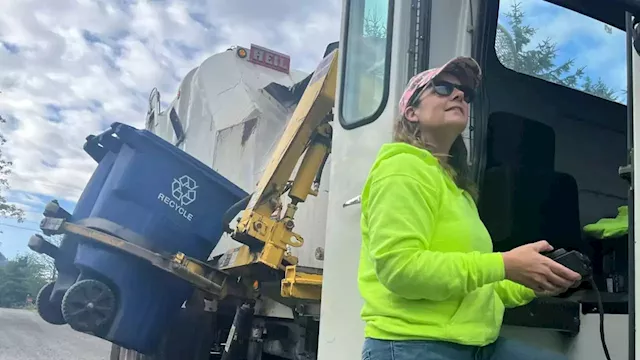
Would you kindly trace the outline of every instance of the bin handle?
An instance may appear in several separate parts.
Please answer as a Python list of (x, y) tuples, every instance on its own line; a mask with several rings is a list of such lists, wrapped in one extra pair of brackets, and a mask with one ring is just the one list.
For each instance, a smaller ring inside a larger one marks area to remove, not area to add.
[(86, 139), (83, 149), (86, 153), (98, 163), (103, 159), (108, 150), (98, 144), (97, 137), (93, 135), (89, 135)]
[(113, 123), (108, 129), (98, 135), (92, 136), (97, 139), (101, 139), (105, 137), (106, 136), (110, 136), (114, 134), (118, 123)]
[(90, 135), (86, 137), (86, 141), (83, 147), (84, 151), (88, 153), (95, 161), (99, 163), (104, 157), (108, 151), (115, 152), (119, 152), (120, 145), (111, 139), (115, 139), (110, 135), (114, 134), (119, 123), (115, 123), (110, 126), (110, 128), (101, 133), (97, 135)]

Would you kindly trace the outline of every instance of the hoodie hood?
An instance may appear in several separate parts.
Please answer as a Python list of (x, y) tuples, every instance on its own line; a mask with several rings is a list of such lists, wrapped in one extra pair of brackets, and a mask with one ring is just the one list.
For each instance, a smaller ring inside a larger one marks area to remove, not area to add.
[(395, 156), (403, 154), (407, 154), (415, 156), (421, 159), (425, 164), (425, 165), (437, 167), (442, 174), (447, 187), (454, 192), (463, 192), (458, 187), (453, 180), (442, 167), (438, 159), (429, 151), (406, 143), (398, 142), (384, 144), (380, 149), (370, 172), (374, 172), (379, 166), (383, 162)]
[(374, 163), (374, 169), (381, 162), (394, 156), (400, 154), (409, 154), (414, 155), (422, 159), (426, 164), (433, 165), (439, 165), (439, 161), (428, 151), (405, 143), (397, 142), (384, 144), (379, 151), (375, 162)]

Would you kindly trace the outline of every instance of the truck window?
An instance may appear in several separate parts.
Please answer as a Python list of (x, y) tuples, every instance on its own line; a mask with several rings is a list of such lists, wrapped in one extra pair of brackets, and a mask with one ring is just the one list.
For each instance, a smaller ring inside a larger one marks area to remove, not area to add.
[(347, 5), (345, 38), (342, 49), (345, 53), (342, 64), (341, 95), (339, 113), (339, 119), (343, 128), (352, 129), (369, 123), (375, 120), (383, 110), (388, 98), (391, 49), (391, 35), (393, 11), (393, 0), (348, 0)]
[[(509, 69), (581, 91), (609, 100), (624, 104), (626, 100), (626, 73), (625, 32), (579, 13), (542, 0), (519, 1), (509, 0), (500, 0), (498, 25), (496, 33), (495, 50), (501, 64)], [(612, 49), (607, 52), (602, 49)]]

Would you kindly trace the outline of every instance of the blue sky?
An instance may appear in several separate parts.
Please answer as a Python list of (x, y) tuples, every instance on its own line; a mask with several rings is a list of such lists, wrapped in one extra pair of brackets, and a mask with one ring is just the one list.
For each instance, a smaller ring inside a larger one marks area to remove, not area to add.
[[(86, 135), (99, 133), (115, 120), (142, 128), (149, 91), (157, 86), (165, 102), (173, 98), (180, 79), (207, 57), (235, 45), (248, 46), (253, 43), (291, 55), (293, 68), (309, 71), (313, 69), (327, 44), (339, 38), (340, 0), (313, 1), (271, 0), (267, 2), (211, 0), (111, 1), (58, 0), (6, 1), (0, 14), (0, 113), (9, 120), (2, 130), (9, 140), (3, 149), (4, 154), (15, 163), (10, 181), (13, 190), (6, 194), (9, 200), (27, 210), (27, 221), (19, 224), (12, 220), (0, 219), (0, 251), (11, 257), (20, 252), (26, 252), (28, 238), (37, 231), (44, 204), (55, 197), (70, 211), (95, 167), (94, 161), (81, 150)], [(539, 0), (523, 0), (523, 9), (528, 15), (525, 22), (539, 29), (533, 44), (549, 36), (559, 43), (559, 60), (575, 57), (578, 65), (587, 65), (587, 74), (595, 78), (601, 77), (613, 87), (625, 87), (624, 36), (618, 29), (608, 35), (603, 25)], [(511, 1), (506, 0), (500, 12), (505, 12)]]
[[(586, 66), (585, 73), (594, 80), (601, 78), (604, 83), (617, 90), (626, 89), (626, 59), (625, 50), (626, 44), (625, 33), (619, 29), (608, 27), (611, 31), (609, 33), (603, 23), (567, 9), (541, 0), (520, 0), (522, 10), (525, 14), (523, 20), (525, 24), (537, 29), (529, 46), (531, 48), (548, 38), (557, 43), (557, 63), (560, 64), (570, 59), (574, 59), (576, 68)], [(508, 20), (504, 14), (510, 10), (514, 0), (502, 0), (500, 4), (500, 17), (499, 22), (508, 28)]]

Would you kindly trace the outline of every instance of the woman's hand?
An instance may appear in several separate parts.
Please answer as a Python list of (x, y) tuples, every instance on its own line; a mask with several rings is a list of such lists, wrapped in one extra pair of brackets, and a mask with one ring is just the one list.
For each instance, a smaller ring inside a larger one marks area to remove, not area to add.
[[(534, 291), (536, 297), (551, 297), (556, 296), (562, 294), (568, 290), (570, 289), (568, 288), (560, 288), (555, 291)], [(578, 287), (581, 283), (580, 279), (579, 281), (574, 282), (574, 284), (570, 286), (570, 288), (574, 288)]]
[(502, 254), (504, 262), (506, 278), (510, 280), (521, 284), (533, 290), (538, 296), (554, 296), (563, 293), (580, 282), (581, 276), (577, 273), (554, 261), (545, 256), (541, 255), (540, 252), (552, 251), (553, 247), (546, 241), (539, 241), (518, 247)]

